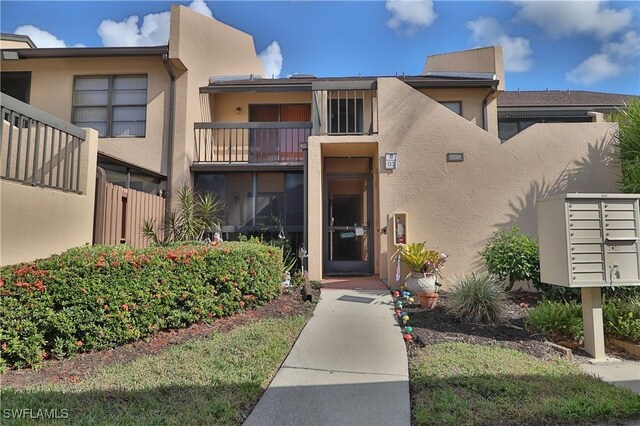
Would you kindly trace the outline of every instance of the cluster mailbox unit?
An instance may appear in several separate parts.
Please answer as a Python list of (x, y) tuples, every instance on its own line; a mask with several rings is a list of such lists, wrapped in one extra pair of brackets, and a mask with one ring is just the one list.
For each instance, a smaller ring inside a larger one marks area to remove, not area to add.
[(640, 252), (638, 248), (640, 233), (640, 214), (639, 210), (640, 194), (565, 194), (540, 200), (537, 205), (541, 281), (548, 284), (582, 288), (583, 316), (585, 320), (585, 348), (596, 358), (604, 358), (604, 339), (602, 327), (601, 296), (600, 287), (640, 285)]

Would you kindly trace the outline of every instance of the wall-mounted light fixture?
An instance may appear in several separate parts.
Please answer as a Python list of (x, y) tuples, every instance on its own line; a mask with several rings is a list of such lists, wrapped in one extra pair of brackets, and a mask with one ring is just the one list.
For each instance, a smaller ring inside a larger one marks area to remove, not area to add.
[(235, 114), (238, 115), (241, 113), (242, 109), (241, 107), (237, 107), (235, 110)]
[(464, 160), (464, 153), (447, 153), (447, 162), (463, 162)]

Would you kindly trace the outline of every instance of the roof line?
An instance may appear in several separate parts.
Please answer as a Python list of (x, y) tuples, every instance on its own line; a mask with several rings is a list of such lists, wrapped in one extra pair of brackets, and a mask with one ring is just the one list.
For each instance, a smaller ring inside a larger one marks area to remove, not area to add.
[[(200, 87), (200, 93), (220, 93), (244, 91), (276, 92), (297, 91), (304, 91), (311, 90), (314, 85), (323, 84), (330, 84), (333, 80), (338, 85), (346, 81), (339, 77), (334, 80), (330, 78), (316, 78), (310, 81), (290, 80), (282, 79), (271, 82), (267, 81), (269, 79), (255, 80), (248, 80), (245, 82), (225, 83), (212, 83), (208, 86)], [(499, 85), (499, 80), (487, 79), (478, 79), (474, 80), (470, 79), (443, 78), (436, 81), (427, 79), (423, 76), (409, 77), (399, 77), (389, 76), (387, 77), (363, 77), (348, 81), (360, 81), (377, 80), (377, 78), (396, 78), (413, 87), (419, 88), (480, 87), (493, 87)]]
[(140, 47), (101, 47), (79, 48), (46, 48), (24, 49), (3, 49), (3, 51), (16, 51), (21, 59), (59, 58), (80, 57), (98, 57), (121, 56), (160, 56), (168, 52), (168, 46), (162, 46)]
[(37, 47), (30, 37), (26, 35), (7, 33), (0, 33), (0, 39), (10, 41), (25, 42), (32, 48), (37, 48)]

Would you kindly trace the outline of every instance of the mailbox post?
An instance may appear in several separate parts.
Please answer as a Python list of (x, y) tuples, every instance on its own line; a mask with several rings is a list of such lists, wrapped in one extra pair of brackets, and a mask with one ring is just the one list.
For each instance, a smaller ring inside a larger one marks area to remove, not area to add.
[(543, 283), (570, 287), (581, 288), (582, 308), (584, 327), (585, 350), (597, 359), (605, 358), (601, 288), (611, 286), (640, 286), (640, 252), (637, 247), (640, 236), (640, 194), (565, 194), (540, 200), (537, 205), (541, 279)]

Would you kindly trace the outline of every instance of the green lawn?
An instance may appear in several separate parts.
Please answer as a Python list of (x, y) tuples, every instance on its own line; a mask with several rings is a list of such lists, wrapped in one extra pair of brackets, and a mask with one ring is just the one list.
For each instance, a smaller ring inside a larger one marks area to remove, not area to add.
[(58, 414), (68, 412), (68, 419), (55, 423), (136, 425), (141, 424), (204, 424), (231, 425), (241, 423), (246, 412), (259, 398), (288, 352), (306, 321), (305, 317), (299, 316), (286, 319), (266, 319), (239, 327), (227, 333), (218, 333), (208, 338), (190, 342), (169, 349), (160, 354), (142, 357), (128, 364), (104, 368), (82, 383), (62, 385), (47, 385), (18, 390), (3, 389), (1, 397), (0, 423), (4, 425), (33, 423), (7, 418), (7, 410), (28, 408), (35, 417), (39, 410), (57, 410)]
[(410, 361), (410, 380), (412, 392), (412, 416), (419, 424), (480, 425), (504, 425), (578, 423), (640, 417), (640, 397), (629, 390), (617, 388), (582, 373), (579, 367), (563, 360), (543, 361), (515, 350), (494, 346), (484, 346), (459, 343), (449, 343), (427, 346)]

